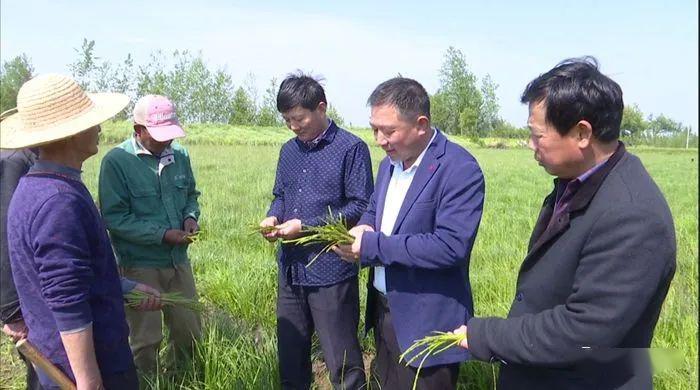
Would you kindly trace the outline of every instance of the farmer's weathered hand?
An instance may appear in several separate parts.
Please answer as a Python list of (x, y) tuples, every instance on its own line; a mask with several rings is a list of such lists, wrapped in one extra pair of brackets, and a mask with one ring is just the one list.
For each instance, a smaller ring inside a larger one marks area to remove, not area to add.
[(465, 338), (461, 341), (459, 345), (463, 348), (468, 349), (467, 330), (467, 325), (463, 325), (453, 331), (452, 333), (456, 334), (460, 334), (465, 336)]
[(349, 230), (349, 234), (355, 237), (354, 242), (350, 245), (338, 245), (333, 248), (334, 252), (340, 256), (344, 260), (350, 262), (355, 262), (359, 261), (361, 252), (361, 247), (362, 237), (365, 231), (375, 231), (372, 227), (368, 225), (359, 225), (354, 227)]
[(162, 309), (162, 304), (160, 300), (160, 292), (154, 288), (147, 285), (141, 283), (137, 283), (133, 290), (141, 291), (149, 295), (147, 297), (143, 298), (141, 302), (135, 309), (141, 311), (153, 311)]
[(183, 226), (183, 230), (188, 234), (193, 234), (199, 231), (199, 226), (197, 222), (194, 218), (189, 217), (184, 220)]
[(182, 230), (176, 229), (170, 229), (165, 232), (163, 239), (163, 243), (175, 246), (180, 245), (186, 245), (190, 243), (190, 241), (188, 237), (188, 233)]
[[(278, 220), (276, 216), (271, 216), (264, 219), (260, 222), (259, 226), (263, 228), (274, 227), (278, 224)], [(267, 241), (271, 242), (275, 242), (279, 236), (277, 236), (278, 230), (273, 231), (268, 233), (261, 232), (261, 234)]]
[(276, 232), (276, 236), (281, 238), (287, 240), (298, 238), (301, 234), (302, 226), (301, 220), (297, 219), (292, 219), (282, 224), (275, 226), (279, 229)]
[(26, 338), (28, 333), (28, 329), (23, 319), (15, 322), (5, 324), (2, 329), (3, 333), (12, 338), (13, 342), (15, 342), (23, 338)]

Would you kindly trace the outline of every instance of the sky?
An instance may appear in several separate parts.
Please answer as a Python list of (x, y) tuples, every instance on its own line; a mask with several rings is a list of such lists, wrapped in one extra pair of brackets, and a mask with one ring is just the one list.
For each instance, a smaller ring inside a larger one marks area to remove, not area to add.
[(637, 104), (645, 114), (664, 114), (698, 131), (698, 1), (607, 1), (581, 0), (573, 2), (553, 1), (383, 1), (355, 0), (351, 2), (271, 1), (248, 2), (234, 1), (67, 1), (3, 0), (0, 4), (0, 58), (3, 62), (23, 53), (30, 57), (36, 73), (56, 72), (70, 74), (68, 64), (74, 61), (83, 39), (95, 40), (95, 54), (114, 63), (120, 62), (130, 53), (137, 65), (147, 63), (151, 54), (159, 49), (166, 53), (182, 49), (201, 54), (211, 68), (226, 68), (238, 87), (252, 74), (261, 96), (273, 76), (279, 80), (297, 69), (323, 77), (328, 100), (354, 126), (367, 126), (369, 113), (365, 100), (379, 83), (398, 74), (416, 79), (432, 94), (439, 88), (439, 69), (450, 45), (462, 51), (470, 70), (480, 79), (488, 74), (496, 84), (501, 117), (519, 127), (527, 123), (527, 107), (519, 103), (519, 97), (527, 83), (565, 58), (593, 55), (599, 60), (601, 70), (620, 84), (626, 104)]

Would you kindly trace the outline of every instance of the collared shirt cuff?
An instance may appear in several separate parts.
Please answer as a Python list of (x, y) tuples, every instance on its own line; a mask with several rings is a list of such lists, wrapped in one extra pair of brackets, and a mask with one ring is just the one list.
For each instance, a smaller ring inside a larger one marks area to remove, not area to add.
[(121, 284), (121, 288), (122, 294), (126, 294), (133, 290), (136, 286), (137, 282), (131, 280), (124, 277), (123, 276), (120, 280)]
[(64, 331), (60, 331), (61, 336), (62, 335), (65, 335), (77, 333), (81, 332), (87, 329), (92, 326), (92, 321), (82, 326), (77, 328)]
[(90, 304), (86, 301), (82, 301), (62, 307), (59, 309), (52, 309), (53, 315), (57, 325), (58, 330), (61, 332), (68, 331), (84, 327), (87, 323), (91, 323), (93, 321)]
[(157, 244), (161, 244), (164, 243), (164, 236), (168, 229), (164, 228), (160, 228), (155, 235), (155, 239), (157, 240)]

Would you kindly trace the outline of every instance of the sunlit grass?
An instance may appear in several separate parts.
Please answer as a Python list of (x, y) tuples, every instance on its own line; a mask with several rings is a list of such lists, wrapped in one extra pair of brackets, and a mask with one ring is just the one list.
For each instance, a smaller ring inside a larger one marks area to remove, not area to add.
[[(220, 389), (232, 388), (273, 389), (279, 387), (278, 380), (275, 327), (276, 271), (276, 247), (257, 235), (251, 235), (250, 223), (263, 219), (272, 198), (271, 192), (280, 145), (292, 135), (285, 129), (242, 129), (234, 133), (230, 128), (214, 128), (214, 137), (205, 128), (192, 127), (191, 136), (186, 139), (201, 196), (202, 214), (200, 224), (206, 231), (206, 238), (198, 240), (189, 250), (200, 295), (207, 308), (204, 314), (205, 335), (194, 361), (178, 375), (153, 379), (156, 389)], [(551, 178), (533, 162), (531, 152), (525, 149), (502, 149), (470, 148), (482, 167), (486, 180), (486, 197), (483, 218), (471, 258), (470, 275), (477, 316), (506, 316), (514, 295), (517, 273), (526, 250), (526, 246), (544, 196), (551, 190)], [(638, 154), (666, 196), (675, 220), (678, 248), (678, 267), (656, 329), (653, 346), (678, 349), (685, 358), (680, 367), (664, 371), (655, 377), (655, 389), (697, 389), (698, 257), (698, 184), (697, 151), (640, 149)], [(90, 191), (95, 194), (100, 159), (118, 139), (131, 133), (122, 122), (117, 130), (106, 125), (100, 154), (85, 163), (83, 177)], [(460, 389), (493, 389), (491, 365), (478, 362), (464, 363), (460, 375)], [(7, 339), (3, 338), (1, 351), (0, 388), (22, 388), (24, 372), (16, 358), (11, 356)], [(367, 271), (363, 270), (360, 277), (362, 314), (364, 307)], [(375, 147), (371, 147), (375, 173), (383, 153)], [(328, 383), (324, 371), (316, 372), (317, 386), (324, 388)], [(366, 352), (372, 352), (372, 341), (363, 335), (362, 344)], [(223, 131), (228, 131), (222, 145), (212, 145)], [(320, 348), (315, 343), (314, 356), (317, 362), (321, 357)], [(361, 130), (360, 135), (369, 142), (372, 133)]]

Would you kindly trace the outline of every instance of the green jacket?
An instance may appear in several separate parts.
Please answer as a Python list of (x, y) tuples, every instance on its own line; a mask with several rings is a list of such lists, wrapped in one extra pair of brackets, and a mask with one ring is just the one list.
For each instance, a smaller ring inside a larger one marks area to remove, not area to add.
[(130, 267), (167, 267), (187, 261), (187, 246), (171, 246), (161, 242), (167, 229), (183, 229), (183, 221), (189, 217), (198, 219), (200, 213), (197, 199), (200, 194), (196, 189), (189, 156), (183, 146), (172, 143), (174, 162), (163, 167), (159, 176), (159, 158), (149, 154), (136, 154), (137, 147), (134, 138), (130, 138), (107, 153), (101, 163), (99, 182), (99, 206), (110, 235), (119, 265)]

